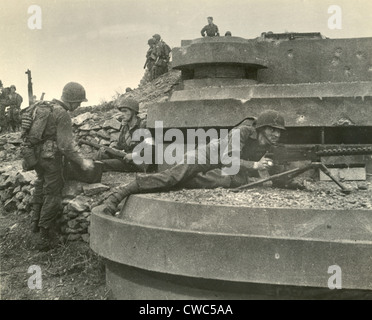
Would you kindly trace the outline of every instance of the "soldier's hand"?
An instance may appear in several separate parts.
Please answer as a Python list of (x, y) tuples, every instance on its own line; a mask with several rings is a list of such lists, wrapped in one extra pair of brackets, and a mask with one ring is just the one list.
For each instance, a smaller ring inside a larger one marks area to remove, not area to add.
[(269, 168), (273, 166), (273, 162), (272, 159), (268, 158), (264, 155), (258, 162), (255, 162), (253, 168), (257, 170), (264, 170)]
[(94, 166), (94, 163), (92, 159), (83, 159), (83, 161), (81, 165), (82, 170), (86, 171), (89, 170), (93, 170)]
[(128, 162), (132, 161), (133, 160), (132, 153), (129, 153), (125, 155), (123, 159)]

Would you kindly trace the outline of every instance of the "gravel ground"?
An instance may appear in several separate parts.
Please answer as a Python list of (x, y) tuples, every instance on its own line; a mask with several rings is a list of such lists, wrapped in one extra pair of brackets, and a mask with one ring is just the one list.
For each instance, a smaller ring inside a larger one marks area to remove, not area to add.
[(213, 205), (243, 206), (262, 207), (310, 208), (314, 209), (338, 209), (342, 210), (359, 209), (367, 210), (372, 208), (372, 188), (369, 182), (364, 182), (358, 183), (352, 182), (344, 184), (353, 190), (351, 194), (343, 194), (336, 184), (329, 182), (306, 182), (306, 190), (290, 190), (266, 187), (260, 187), (233, 192), (231, 190), (219, 188), (217, 189), (186, 189), (169, 192), (151, 194), (150, 197), (174, 201)]

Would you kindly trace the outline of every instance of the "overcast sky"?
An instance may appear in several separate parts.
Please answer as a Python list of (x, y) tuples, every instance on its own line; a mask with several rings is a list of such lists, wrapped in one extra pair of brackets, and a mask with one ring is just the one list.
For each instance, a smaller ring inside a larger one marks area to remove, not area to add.
[[(206, 16), (212, 16), (222, 35), (228, 30), (235, 36), (246, 38), (255, 38), (265, 31), (282, 32), (320, 32), (329, 38), (372, 37), (372, 0), (364, 0), (224, 0), (78, 0), (1, 0), (0, 23), (1, 39), (0, 62), (0, 78), (5, 86), (16, 85), (18, 91), (24, 98), (23, 108), (28, 104), (26, 71), (28, 67), (32, 72), (34, 94), (39, 98), (42, 92), (46, 93), (45, 99), (60, 98), (63, 86), (70, 81), (80, 82), (86, 89), (89, 102), (84, 105), (92, 105), (111, 100), (116, 92), (124, 93), (126, 87), (137, 87), (144, 73), (145, 54), (148, 48), (147, 41), (155, 33), (159, 33), (166, 42), (172, 47), (180, 46), (181, 39), (192, 39), (199, 38), (201, 28), (207, 24)], [(42, 11), (42, 29), (34, 30), (28, 29), (28, 20), (32, 15), (27, 12), (30, 5), (38, 5)], [(328, 29), (328, 20), (331, 15), (327, 12), (330, 5), (338, 5), (342, 10), (342, 29)]]

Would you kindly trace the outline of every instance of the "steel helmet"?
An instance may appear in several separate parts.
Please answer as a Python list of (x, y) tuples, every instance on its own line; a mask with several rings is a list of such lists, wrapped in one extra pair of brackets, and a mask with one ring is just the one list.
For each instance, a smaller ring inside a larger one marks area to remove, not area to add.
[(156, 39), (152, 38), (148, 40), (148, 45), (150, 45), (155, 44), (155, 40)]
[(117, 107), (119, 110), (123, 108), (127, 108), (132, 110), (136, 112), (137, 114), (139, 111), (139, 105), (138, 101), (132, 98), (119, 98), (117, 102)]
[(153, 37), (156, 41), (160, 41), (161, 37), (159, 34), (154, 34)]
[(88, 101), (86, 98), (86, 93), (84, 87), (78, 83), (74, 82), (69, 82), (64, 86), (61, 99), (66, 102), (71, 102), (69, 103), (76, 102), (84, 102)]
[(278, 112), (274, 110), (269, 110), (262, 112), (258, 117), (256, 123), (256, 127), (257, 129), (261, 127), (268, 126), (275, 128), (281, 129), (282, 130), (286, 130), (285, 128), (285, 124), (284, 117)]

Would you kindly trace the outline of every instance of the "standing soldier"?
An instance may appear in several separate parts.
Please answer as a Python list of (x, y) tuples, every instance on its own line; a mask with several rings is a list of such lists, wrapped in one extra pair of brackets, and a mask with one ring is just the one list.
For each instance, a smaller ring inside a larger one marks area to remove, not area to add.
[[(133, 172), (142, 172), (147, 169), (151, 170), (154, 166), (149, 167), (145, 165), (136, 165), (133, 161), (133, 149), (141, 142), (132, 140), (133, 133), (138, 129), (142, 129), (146, 128), (146, 120), (141, 120), (138, 116), (139, 108), (139, 104), (134, 98), (128, 98), (122, 97), (118, 99), (117, 107), (122, 113), (122, 123), (116, 149), (123, 150), (126, 154), (123, 159), (119, 159), (112, 157), (108, 154), (106, 154), (104, 149), (99, 150), (97, 157), (97, 159), (104, 163), (103, 167), (103, 171)], [(153, 142), (149, 141), (150, 145)]]
[(219, 31), (217, 25), (216, 26), (213, 22), (213, 17), (207, 17), (208, 25), (204, 26), (202, 30), (201, 29), (201, 34), (204, 38), (206, 34), (206, 36), (211, 37), (219, 36)]
[(148, 75), (149, 79), (147, 80), (151, 81), (154, 79), (153, 70), (154, 72), (153, 68), (157, 57), (155, 51), (155, 42), (156, 42), (154, 38), (152, 38), (148, 40), (148, 42), (149, 48), (146, 54), (146, 61), (144, 66), (144, 70), (147, 66)]
[(170, 58), (170, 54), (171, 50), (169, 46), (162, 40), (160, 34), (156, 34), (152, 36), (155, 41), (155, 45), (154, 50), (156, 58), (155, 63), (153, 68), (154, 72), (153, 73), (154, 79), (167, 72), (168, 72), (168, 65)]
[(1, 79), (0, 81), (0, 133), (3, 133), (7, 131), (8, 127), (8, 123), (6, 115), (6, 108), (9, 104), (9, 97), (10, 89), (8, 88), (4, 88)]
[(9, 101), (9, 119), (8, 123), (10, 127), (13, 131), (14, 132), (20, 129), (20, 108), (23, 101), (23, 100), (22, 96), (17, 93), (16, 92), (16, 86), (11, 84), (10, 88)]
[[(60, 212), (61, 208), (63, 181), (62, 171), (63, 165), (63, 156), (79, 165), (84, 170), (92, 170), (94, 166), (92, 159), (84, 159), (80, 153), (76, 144), (73, 139), (72, 125), (71, 118), (68, 112), (73, 111), (79, 107), (83, 101), (87, 101), (84, 87), (78, 83), (70, 82), (64, 86), (62, 94), (61, 100), (54, 99), (52, 102), (41, 101), (32, 108), (33, 119), (29, 113), (24, 113), (22, 120), (22, 128), (24, 131), (24, 139), (29, 148), (34, 151), (33, 155), (36, 160), (32, 167), (26, 169), (34, 169), (37, 174), (33, 199), (32, 230), (34, 233), (40, 231), (40, 237), (36, 248), (42, 251), (47, 251), (53, 246), (52, 242), (51, 231)], [(25, 156), (24, 152), (24, 162), (27, 162)]]

